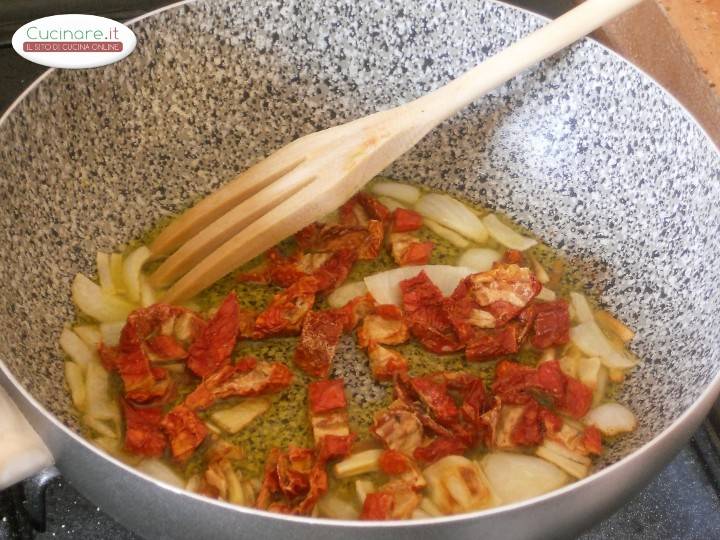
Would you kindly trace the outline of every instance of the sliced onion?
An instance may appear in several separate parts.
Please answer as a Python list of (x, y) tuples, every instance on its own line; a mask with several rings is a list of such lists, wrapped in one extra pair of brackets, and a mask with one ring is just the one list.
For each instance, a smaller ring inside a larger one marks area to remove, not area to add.
[(123, 273), (126, 292), (127, 297), (134, 302), (140, 302), (141, 298), (141, 273), (142, 267), (151, 255), (149, 249), (145, 246), (141, 246), (128, 255), (123, 262)]
[(543, 286), (540, 291), (536, 297), (539, 301), (550, 302), (555, 301), (557, 297), (556, 293), (552, 290), (544, 286)]
[(267, 411), (271, 404), (267, 398), (259, 397), (251, 397), (245, 399), (238, 404), (232, 407), (219, 410), (212, 413), (210, 417), (221, 429), (229, 433), (234, 434), (238, 432), (253, 421), (253, 420)]
[(421, 191), (416, 187), (406, 184), (390, 181), (378, 182), (372, 185), (370, 189), (376, 195), (388, 197), (409, 205), (415, 204), (421, 196)]
[(415, 206), (415, 210), (425, 217), (429, 218), (461, 234), (466, 237), (479, 243), (485, 242), (488, 237), (488, 231), (476, 214), (464, 204), (448, 195), (432, 193), (422, 196)]
[(550, 280), (549, 276), (547, 272), (540, 262), (531, 254), (527, 254), (527, 257), (538, 280), (543, 285), (547, 284)]
[(100, 420), (117, 419), (119, 415), (117, 405), (112, 399), (110, 395), (110, 386), (109, 375), (99, 361), (95, 360), (88, 364), (86, 372), (86, 411), (88, 415)]
[(98, 325), (80, 325), (75, 327), (72, 329), (88, 346), (92, 351), (96, 351), (98, 346), (102, 339)]
[(141, 274), (140, 277), (140, 303), (142, 307), (149, 307), (157, 302), (157, 294), (153, 287), (150, 285), (149, 281), (145, 275)]
[(417, 276), (421, 271), (425, 271), (430, 279), (442, 292), (446, 297), (452, 293), (462, 279), (475, 272), (470, 268), (446, 265), (428, 265), (422, 266), (402, 267), (372, 275), (363, 279), (369, 292), (379, 304), (388, 304), (401, 305), (402, 298), (399, 283), (404, 280)]
[(480, 464), (490, 484), (492, 490), (502, 503), (506, 504), (531, 498), (557, 489), (570, 482), (570, 477), (562, 470), (553, 464), (540, 458), (527, 455), (502, 452), (488, 454), (482, 458)]
[(465, 248), (470, 245), (470, 242), (464, 237), (452, 230), (430, 219), (425, 218), (422, 223), (433, 232), (442, 238), (448, 241), (455, 246), (461, 248)]
[(85, 379), (83, 373), (83, 368), (74, 362), (68, 361), (65, 364), (65, 379), (69, 387), (74, 407), (79, 410), (83, 410), (86, 402), (86, 394)]
[(604, 365), (609, 368), (614, 368), (627, 369), (636, 365), (638, 361), (636, 357), (624, 350), (620, 350), (614, 347), (594, 321), (585, 322), (570, 329), (570, 337), (572, 341), (582, 352), (588, 356), (599, 356), (602, 360)]
[(333, 291), (327, 298), (328, 304), (333, 308), (337, 308), (345, 306), (350, 301), (358, 296), (366, 294), (368, 290), (367, 286), (363, 280), (358, 282), (346, 283)]
[(372, 449), (353, 454), (341, 461), (335, 464), (334, 470), (336, 478), (345, 478), (379, 470), (379, 460), (383, 451), (378, 449)]
[(84, 425), (90, 428), (95, 431), (99, 435), (109, 438), (118, 438), (118, 435), (112, 427), (105, 421), (92, 416), (88, 414), (83, 416), (82, 421)]
[(154, 478), (175, 487), (180, 488), (185, 488), (185, 483), (181, 477), (176, 472), (163, 462), (157, 459), (148, 458), (143, 460), (137, 467), (138, 470)]
[(378, 201), (382, 204), (391, 212), (399, 208), (407, 209), (407, 206), (394, 199), (387, 197), (378, 197)]
[(327, 518), (336, 519), (354, 520), (358, 518), (360, 513), (358, 509), (352, 504), (333, 493), (329, 493), (320, 498), (317, 503), (320, 515)]
[(110, 263), (111, 275), (116, 294), (124, 294), (125, 290), (123, 267), (123, 258), (122, 254), (116, 253), (112, 253), (110, 256)]
[(500, 261), (502, 258), (502, 254), (495, 250), (487, 248), (472, 248), (465, 251), (460, 257), (457, 265), (470, 268), (478, 272), (485, 272), (491, 270), (494, 263)]
[(635, 334), (632, 330), (616, 318), (606, 311), (600, 310), (595, 312), (595, 320), (605, 331), (617, 335), (619, 339), (626, 343), (631, 340), (632, 340)]
[(569, 474), (579, 479), (587, 476), (591, 463), (590, 459), (569, 450), (562, 445), (550, 440), (545, 440), (541, 446), (537, 447), (535, 452), (537, 456), (556, 465)]
[(578, 322), (583, 323), (594, 320), (593, 312), (585, 296), (577, 292), (571, 292), (569, 295), (574, 314), (574, 319)]
[(577, 378), (586, 386), (592, 389), (597, 387), (599, 377), (602, 366), (602, 360), (598, 357), (580, 357), (577, 361)]
[(634, 431), (637, 426), (637, 420), (633, 412), (623, 405), (616, 403), (605, 403), (589, 411), (582, 421), (586, 424), (594, 426), (606, 436), (611, 436)]
[(102, 322), (109, 322), (125, 320), (130, 312), (134, 309), (134, 305), (117, 296), (107, 294), (102, 292), (100, 287), (82, 274), (77, 274), (74, 279), (72, 286), (72, 297), (75, 304), (82, 312), (95, 319)]
[(122, 321), (121, 322), (101, 323), (100, 326), (100, 330), (102, 338), (102, 342), (106, 345), (111, 346), (117, 346), (119, 342), (121, 334), (126, 322)]
[(609, 374), (608, 370), (605, 366), (601, 366), (598, 373), (596, 385), (593, 391), (593, 400), (592, 405), (597, 406), (604, 400), (609, 378)]
[(374, 492), (376, 488), (374, 484), (371, 480), (367, 479), (359, 479), (355, 481), (356, 493), (360, 503), (363, 504), (367, 495)]
[(101, 289), (108, 294), (115, 294), (116, 292), (112, 276), (110, 260), (110, 254), (101, 252), (97, 252), (96, 259), (97, 273)]
[(520, 251), (524, 251), (536, 245), (537, 241), (531, 238), (521, 235), (503, 223), (493, 214), (487, 214), (482, 220), (490, 236), (499, 243), (511, 249)]
[(88, 364), (96, 360), (96, 356), (94, 350), (89, 347), (76, 333), (66, 327), (61, 334), (59, 342), (61, 347), (66, 354), (84, 370)]

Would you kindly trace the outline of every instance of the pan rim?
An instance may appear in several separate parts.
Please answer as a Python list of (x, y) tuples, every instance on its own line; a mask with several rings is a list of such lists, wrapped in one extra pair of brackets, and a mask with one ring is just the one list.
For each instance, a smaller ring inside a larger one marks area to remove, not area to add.
[[(16, 379), (5, 362), (0, 357), (0, 371), (29, 404), (72, 440), (123, 470), (174, 494), (189, 497), (200, 503), (210, 504), (243, 515), (249, 515), (306, 525), (327, 527), (371, 529), (380, 528), (411, 528), (432, 525), (441, 525), (476, 520), (535, 506), (566, 495), (617, 471), (631, 466), (652, 448), (662, 443), (680, 429), (687, 419), (695, 414), (714, 396), (720, 394), (720, 369), (694, 402), (664, 429), (650, 440), (618, 461), (593, 473), (589, 476), (543, 495), (494, 508), (461, 514), (412, 520), (374, 521), (342, 520), (285, 515), (231, 504), (168, 485), (122, 462), (93, 445), (86, 439), (72, 430), (49, 411)], [(720, 144), (716, 144), (695, 117), (676, 97), (644, 70), (611, 49), (591, 37), (585, 37), (577, 43), (589, 41), (640, 74), (662, 92), (704, 136), (716, 153), (720, 156)], [(17, 96), (0, 117), (0, 129), (23, 100), (58, 68), (49, 68), (42, 73)], [(199, 0), (180, 0), (131, 19), (123, 23), (129, 26)], [(504, 3), (499, 0), (481, 0), (507, 9), (519, 11), (546, 23), (550, 19), (529, 10)]]

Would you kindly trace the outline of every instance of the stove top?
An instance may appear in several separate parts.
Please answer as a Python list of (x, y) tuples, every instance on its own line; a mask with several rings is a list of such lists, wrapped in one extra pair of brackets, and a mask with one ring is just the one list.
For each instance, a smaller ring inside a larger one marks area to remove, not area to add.
[[(583, 540), (606, 539), (699, 539), (720, 538), (720, 414), (720, 407), (716, 404), (716, 410), (672, 463), (647, 487), (621, 509), (582, 535)], [(140, 540), (138, 536), (126, 529), (81, 495), (65, 479), (57, 478), (48, 484), (46, 494), (46, 518), (44, 523), (35, 523), (43, 532), (36, 531), (29, 514), (26, 496), (37, 489), (29, 482), (0, 492), (0, 540), (38, 540), (72, 538), (112, 540)], [(172, 0), (105, 0), (100, 8), (94, 0), (56, 0), (50, 13), (30, 12), (26, 3), (10, 3), (10, 13), (0, 24), (0, 112), (9, 105), (16, 95), (45, 69), (20, 59), (9, 47), (8, 38), (14, 30), (32, 18), (69, 11), (62, 6), (72, 4), (72, 11), (106, 15), (120, 21), (167, 3)], [(572, 0), (510, 0), (511, 3), (551, 16), (558, 15), (572, 6)], [(82, 10), (83, 2), (88, 5)]]

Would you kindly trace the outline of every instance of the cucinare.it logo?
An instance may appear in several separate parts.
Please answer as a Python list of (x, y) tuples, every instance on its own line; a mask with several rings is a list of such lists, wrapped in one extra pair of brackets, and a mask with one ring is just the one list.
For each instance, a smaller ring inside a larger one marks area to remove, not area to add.
[(67, 14), (41, 18), (24, 25), (15, 32), (12, 39), (12, 45), (16, 52), (28, 60), (45, 66), (75, 69), (103, 66), (123, 59), (133, 51), (136, 45), (136, 36), (127, 26), (108, 18), (90, 15)]

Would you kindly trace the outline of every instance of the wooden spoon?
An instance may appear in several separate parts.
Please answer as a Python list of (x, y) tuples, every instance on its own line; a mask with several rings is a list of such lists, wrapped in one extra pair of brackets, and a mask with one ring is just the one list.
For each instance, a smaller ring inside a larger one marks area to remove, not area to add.
[(437, 125), (469, 104), (524, 70), (574, 42), (643, 0), (589, 0), (522, 39), (444, 86), (409, 103), (297, 139), (247, 170), (187, 211), (163, 230), (150, 247), (154, 258), (170, 255), (151, 276), (151, 283), (158, 288), (173, 284), (162, 300), (166, 302), (175, 302), (190, 298), (262, 252), (339, 207), (365, 184), (414, 145)]

